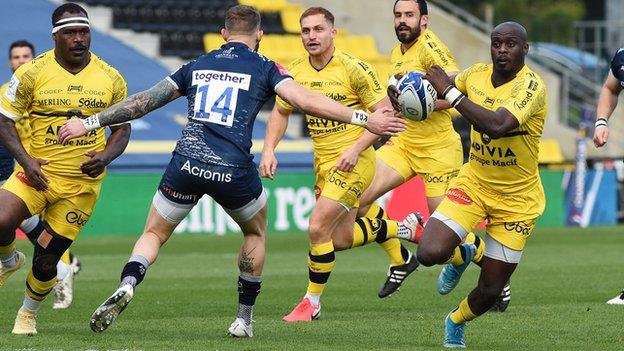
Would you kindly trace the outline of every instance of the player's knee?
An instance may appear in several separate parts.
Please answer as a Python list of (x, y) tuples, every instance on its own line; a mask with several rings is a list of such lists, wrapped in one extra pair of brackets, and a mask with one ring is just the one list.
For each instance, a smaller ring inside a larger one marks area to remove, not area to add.
[[(309, 229), (309, 235), (311, 240), (315, 242), (326, 241), (327, 241), (331, 238), (328, 234), (328, 232), (323, 224), (319, 221), (310, 221), (308, 231)], [(322, 240), (326, 238), (328, 240)]]
[(432, 266), (436, 264), (442, 263), (445, 259), (445, 252), (440, 248), (435, 246), (429, 245), (419, 245), (417, 252), (417, 258), (421, 265), (426, 266)]
[(352, 247), (353, 243), (353, 238), (351, 234), (351, 236), (343, 235), (338, 235), (340, 236), (336, 236), (332, 237), (335, 252), (336, 251), (340, 251), (348, 249)]

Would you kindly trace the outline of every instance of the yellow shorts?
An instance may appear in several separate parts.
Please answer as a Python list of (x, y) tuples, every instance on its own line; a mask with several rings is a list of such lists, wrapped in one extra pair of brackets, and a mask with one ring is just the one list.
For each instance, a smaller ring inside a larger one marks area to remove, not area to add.
[(470, 232), (483, 220), (487, 219), (486, 231), (494, 239), (505, 246), (518, 251), (523, 250), (527, 239), (533, 232), (538, 217), (543, 213), (545, 205), (545, 196), (541, 184), (530, 191), (517, 194), (501, 194), (485, 188), (477, 180), (462, 170), (458, 176), (452, 180), (446, 196), (436, 210), (438, 212), (459, 224), (465, 231)]
[(13, 193), (25, 202), (31, 214), (38, 214), (44, 211), (43, 218), (55, 233), (74, 241), (90, 217), (99, 194), (101, 183), (97, 182), (92, 184), (73, 181), (47, 175), (49, 180), (48, 190), (44, 192), (37, 191), (26, 183), (26, 175), (21, 171), (15, 171), (4, 185), (3, 189)]
[(344, 172), (333, 169), (337, 162), (337, 160), (325, 162), (315, 162), (315, 173), (316, 177), (315, 192), (317, 197), (322, 196), (336, 201), (349, 208), (355, 208), (359, 207), (359, 201), (362, 193), (371, 183), (375, 173), (375, 150), (371, 147), (361, 153), (355, 168), (350, 172)]
[(457, 138), (440, 148), (415, 148), (405, 144), (399, 137), (391, 138), (387, 143), (377, 150), (377, 158), (400, 174), (406, 181), (417, 175), (422, 177), (425, 185), (426, 197), (432, 197), (443, 196), (448, 188), (450, 180), (456, 176), (463, 162), (463, 154), (461, 142), (459, 135), (455, 134)]

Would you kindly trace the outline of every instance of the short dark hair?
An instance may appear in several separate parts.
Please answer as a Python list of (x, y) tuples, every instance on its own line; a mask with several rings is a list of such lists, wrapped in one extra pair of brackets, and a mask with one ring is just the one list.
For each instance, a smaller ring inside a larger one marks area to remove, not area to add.
[(61, 5), (55, 9), (52, 15), (52, 26), (54, 26), (64, 13), (77, 14), (84, 14), (84, 16), (88, 18), (88, 15), (85, 9), (79, 5), (75, 3), (66, 3)]
[(17, 40), (19, 41), (15, 41), (10, 45), (8, 53), (9, 55), (9, 59), (11, 58), (11, 54), (13, 49), (17, 47), (26, 47), (30, 48), (33, 57), (35, 56), (35, 52), (34, 45), (28, 41), (26, 40)]
[(232, 33), (250, 34), (259, 29), (261, 24), (261, 20), (260, 13), (253, 7), (245, 5), (237, 5), (227, 9), (225, 16), (225, 29)]
[[(427, 4), (425, 0), (410, 0), (417, 3), (419, 7), (419, 11), (421, 15), (428, 15), (428, 9)], [(393, 12), (396, 8), (396, 6), (399, 1), (411, 1), (409, 0), (396, 0), (394, 5), (393, 8)]]
[(311, 7), (304, 11), (300, 17), (300, 23), (306, 17), (320, 14), (324, 15), (325, 19), (329, 21), (333, 26), (334, 24), (335, 18), (333, 14), (328, 10), (322, 7)]

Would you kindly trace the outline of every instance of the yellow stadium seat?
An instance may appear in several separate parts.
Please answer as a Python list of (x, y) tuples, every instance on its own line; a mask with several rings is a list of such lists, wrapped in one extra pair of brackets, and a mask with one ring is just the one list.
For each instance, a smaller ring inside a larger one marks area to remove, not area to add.
[(286, 31), (286, 32), (291, 33), (296, 33), (296, 34), (300, 33), (300, 24), (299, 19), (304, 10), (302, 6), (291, 4), (287, 4), (289, 5), (285, 7), (280, 11), (281, 15), (282, 25)]
[(225, 42), (220, 34), (210, 33), (206, 33), (203, 38), (204, 46), (205, 51), (207, 52), (218, 48), (225, 43)]
[(252, 6), (262, 12), (275, 12), (280, 11), (285, 8), (288, 4), (286, 0), (238, 0), (239, 4), (245, 5)]
[(559, 163), (563, 163), (565, 159), (564, 158), (559, 142), (555, 139), (542, 139), (540, 143), (539, 150), (538, 159), (540, 164)]

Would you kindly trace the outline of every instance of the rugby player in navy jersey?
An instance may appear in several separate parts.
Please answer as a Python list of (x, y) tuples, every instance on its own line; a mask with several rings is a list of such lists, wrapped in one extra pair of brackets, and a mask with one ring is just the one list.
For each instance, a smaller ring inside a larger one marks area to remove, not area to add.
[(123, 268), (120, 287), (96, 309), (91, 320), (91, 327), (96, 333), (105, 330), (133, 298), (135, 288), (143, 279), (147, 269), (156, 259), (160, 248), (169, 238), (176, 227), (204, 194), (211, 196), (239, 225), (245, 236), (238, 260), (240, 275), (238, 279), (239, 307), (237, 317), (228, 330), (230, 335), (238, 337), (252, 337), (252, 312), (261, 284), (261, 275), (264, 261), (267, 218), (267, 195), (263, 188), (250, 151), (253, 123), (262, 105), (275, 94), (309, 114), (324, 118), (360, 125), (377, 134), (394, 135), (404, 129), (404, 121), (394, 116), (390, 108), (383, 108), (370, 115), (360, 110), (354, 110), (308, 90), (297, 84), (283, 67), (255, 52), (263, 33), (260, 27), (260, 14), (251, 7), (238, 4), (226, 12), (225, 27), (221, 32), (226, 42), (221, 48), (210, 52), (187, 64), (149, 90), (139, 93), (89, 118), (69, 120), (59, 131), (59, 143), (65, 143), (94, 129), (135, 119), (181, 96), (188, 98), (188, 121), (152, 202), (144, 232), (135, 245), (129, 261)]

